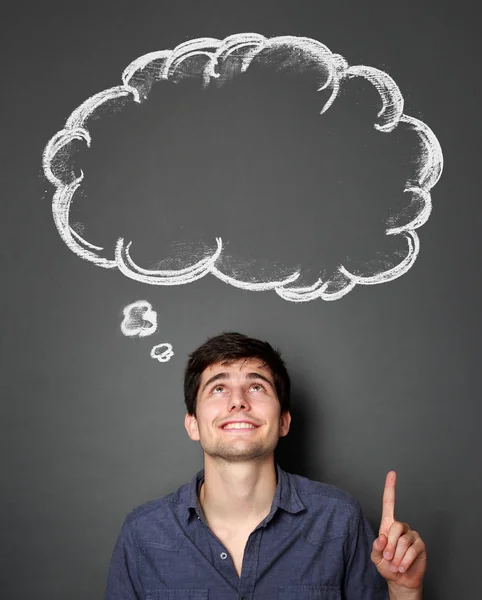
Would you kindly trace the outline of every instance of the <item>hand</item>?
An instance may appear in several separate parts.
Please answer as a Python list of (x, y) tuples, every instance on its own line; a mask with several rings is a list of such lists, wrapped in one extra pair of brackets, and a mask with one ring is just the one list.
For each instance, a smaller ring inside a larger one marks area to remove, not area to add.
[(379, 531), (379, 537), (374, 541), (371, 555), (371, 559), (382, 576), (391, 584), (409, 589), (421, 588), (426, 566), (427, 557), (425, 544), (418, 533), (411, 529), (409, 525), (395, 520), (395, 494), (396, 472), (390, 471), (387, 475), (384, 489), (382, 515)]

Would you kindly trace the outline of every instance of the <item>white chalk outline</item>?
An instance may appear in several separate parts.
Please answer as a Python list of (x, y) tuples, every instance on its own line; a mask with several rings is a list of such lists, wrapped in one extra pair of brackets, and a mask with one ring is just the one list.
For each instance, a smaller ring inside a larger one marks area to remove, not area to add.
[[(210, 273), (230, 285), (251, 291), (274, 290), (283, 299), (294, 302), (305, 302), (320, 298), (324, 300), (337, 300), (359, 285), (374, 285), (394, 280), (407, 272), (413, 266), (421, 246), (416, 230), (426, 222), (432, 210), (430, 191), (440, 178), (443, 168), (442, 149), (433, 131), (423, 122), (403, 113), (404, 101), (398, 86), (388, 74), (378, 69), (364, 65), (350, 66), (343, 56), (332, 53), (322, 42), (306, 37), (284, 36), (268, 38), (256, 33), (242, 33), (229, 36), (222, 40), (214, 38), (200, 38), (187, 41), (170, 50), (152, 52), (135, 59), (122, 73), (122, 85), (107, 89), (87, 99), (68, 118), (63, 129), (56, 133), (47, 144), (43, 153), (43, 167), (46, 178), (56, 187), (52, 205), (53, 218), (59, 234), (69, 248), (80, 257), (104, 268), (117, 268), (127, 277), (150, 285), (178, 285), (192, 282)], [(90, 148), (91, 139), (86, 123), (102, 105), (109, 101), (127, 97), (138, 103), (146, 99), (153, 84), (163, 79), (177, 81), (186, 76), (199, 76), (204, 86), (221, 77), (216, 68), (229, 58), (236, 59), (239, 74), (245, 72), (254, 58), (263, 50), (275, 50), (282, 47), (297, 50), (298, 61), (306, 59), (320, 67), (320, 84), (317, 91), (331, 89), (331, 95), (319, 112), (325, 113), (336, 99), (345, 80), (358, 77), (366, 80), (379, 92), (382, 104), (374, 128), (383, 133), (390, 133), (401, 123), (408, 125), (418, 138), (422, 148), (416, 178), (406, 182), (405, 191), (421, 206), (418, 214), (406, 225), (386, 228), (385, 235), (402, 235), (407, 241), (407, 254), (398, 265), (370, 276), (357, 276), (340, 264), (333, 278), (323, 282), (319, 280), (310, 286), (298, 287), (290, 286), (300, 275), (299, 269), (279, 281), (246, 282), (223, 273), (216, 264), (222, 253), (223, 245), (221, 237), (216, 238), (216, 250), (190, 266), (175, 270), (151, 270), (142, 268), (135, 264), (129, 253), (131, 242), (125, 243), (123, 237), (117, 240), (113, 259), (100, 256), (104, 248), (90, 243), (70, 227), (70, 208), (74, 195), (81, 185), (84, 177), (83, 172), (73, 181), (65, 183), (53, 172), (52, 163), (56, 161), (62, 167), (58, 154), (73, 140), (81, 140)], [(188, 73), (181, 72), (180, 67), (184, 61), (193, 57), (206, 59), (196, 74), (191, 66)]]
[[(153, 310), (152, 306), (148, 301), (142, 300), (138, 300), (124, 307), (123, 312), (124, 318), (120, 326), (122, 333), (128, 337), (145, 337), (153, 334), (157, 329), (157, 312)], [(151, 323), (151, 326), (147, 327), (129, 328), (128, 325), (131, 319), (131, 314), (133, 309), (145, 309), (143, 317), (147, 321)]]
[[(170, 360), (174, 354), (172, 344), (165, 342), (156, 345), (152, 348), (150, 354), (151, 358), (158, 360), (160, 362), (166, 362)], [(162, 347), (165, 346), (166, 350), (160, 354), (156, 354), (157, 349)]]

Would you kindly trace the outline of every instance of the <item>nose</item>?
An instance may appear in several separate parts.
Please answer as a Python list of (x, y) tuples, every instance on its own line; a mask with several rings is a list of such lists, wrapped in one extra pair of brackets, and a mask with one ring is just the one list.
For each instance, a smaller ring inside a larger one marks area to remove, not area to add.
[(229, 399), (229, 411), (248, 410), (250, 409), (249, 399), (246, 393), (241, 389), (233, 389)]

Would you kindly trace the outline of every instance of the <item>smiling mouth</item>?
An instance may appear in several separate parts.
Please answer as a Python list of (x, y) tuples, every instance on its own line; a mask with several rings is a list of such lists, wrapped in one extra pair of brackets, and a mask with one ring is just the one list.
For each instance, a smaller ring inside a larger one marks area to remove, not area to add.
[(253, 430), (258, 428), (258, 426), (248, 423), (229, 423), (221, 428), (221, 429), (226, 431)]

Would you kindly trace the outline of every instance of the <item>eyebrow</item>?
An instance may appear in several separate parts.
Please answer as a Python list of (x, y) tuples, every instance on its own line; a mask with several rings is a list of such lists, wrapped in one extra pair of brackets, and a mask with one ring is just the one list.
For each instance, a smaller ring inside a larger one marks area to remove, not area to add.
[[(220, 380), (231, 379), (230, 373), (226, 372), (222, 372), (215, 375), (209, 379), (207, 381), (203, 386), (201, 392), (202, 392), (211, 384), (216, 381)], [(273, 385), (271, 381), (265, 376), (261, 374), (255, 372), (246, 373), (245, 379), (250, 380), (255, 380), (260, 379), (266, 382), (273, 389)]]

